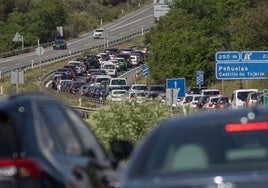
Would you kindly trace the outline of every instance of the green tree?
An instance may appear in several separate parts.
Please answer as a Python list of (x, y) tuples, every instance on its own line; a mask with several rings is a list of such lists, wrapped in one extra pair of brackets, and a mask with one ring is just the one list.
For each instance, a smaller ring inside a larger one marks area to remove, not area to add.
[(155, 82), (164, 84), (167, 78), (178, 77), (186, 78), (187, 85), (190, 86), (196, 85), (196, 80), (195, 73), (200, 70), (204, 71), (205, 85), (209, 85), (215, 81), (215, 52), (225, 50), (263, 50), (267, 49), (266, 41), (268, 36), (267, 33), (267, 1), (241, 0), (229, 0), (225, 1), (217, 0), (176, 0), (172, 3), (169, 13), (158, 21), (156, 21), (156, 25), (146, 37), (146, 42), (150, 44), (150, 55), (147, 60), (150, 67), (150, 75)]

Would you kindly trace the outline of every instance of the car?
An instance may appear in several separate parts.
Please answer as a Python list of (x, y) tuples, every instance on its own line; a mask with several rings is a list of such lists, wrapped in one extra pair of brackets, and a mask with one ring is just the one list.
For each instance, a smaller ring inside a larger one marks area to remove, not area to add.
[(121, 57), (116, 57), (112, 59), (113, 62), (117, 62), (118, 66), (118, 68), (120, 71), (123, 70), (127, 71), (128, 65), (126, 61), (123, 57), (119, 58)]
[(187, 94), (201, 94), (201, 91), (205, 89), (208, 89), (208, 87), (203, 87), (205, 86), (201, 87), (190, 87), (187, 92)]
[(99, 28), (99, 29), (94, 30), (93, 37), (95, 39), (99, 39), (104, 38), (103, 33), (104, 35), (104, 29), (103, 28)]
[(163, 85), (149, 85), (147, 94), (149, 95), (147, 96), (152, 96), (152, 98), (153, 98), (157, 97), (160, 93), (166, 93), (166, 87)]
[(200, 93), (201, 95), (216, 96), (221, 96), (221, 94), (220, 90), (216, 89), (202, 89)]
[(103, 63), (102, 68), (102, 69), (106, 71), (106, 74), (111, 76), (112, 77), (117, 77), (118, 71), (118, 70), (115, 63), (109, 62), (105, 62), (107, 63)]
[(221, 96), (210, 96), (209, 98), (208, 96), (206, 103), (204, 104), (203, 109), (208, 109), (206, 110), (211, 109), (215, 109), (217, 107), (217, 103), (219, 99)]
[(93, 87), (92, 90), (90, 97), (92, 98), (99, 99), (106, 99), (107, 96), (109, 91), (107, 87), (103, 87), (97, 86), (95, 87)]
[(116, 55), (120, 53), (120, 50), (118, 48), (114, 47), (106, 47), (104, 51), (106, 53)]
[(210, 97), (206, 95), (202, 95), (199, 99), (197, 103), (197, 108), (198, 108), (202, 109), (205, 104), (206, 104), (207, 100), (207, 99)]
[(110, 89), (114, 89), (115, 87), (115, 89), (122, 88), (128, 90), (130, 89), (130, 86), (128, 84), (127, 78), (121, 77), (119, 78), (110, 78), (107, 84), (107, 85)]
[(139, 57), (139, 61), (140, 59), (139, 64), (144, 64), (145, 60), (145, 55), (142, 51), (138, 50), (135, 50), (131, 52), (131, 55), (138, 55)]
[(259, 105), (261, 103), (257, 102), (261, 100), (260, 99), (263, 95), (263, 91), (254, 91), (249, 93), (248, 92), (247, 100), (246, 98), (245, 103), (246, 107), (250, 107), (255, 105)]
[(124, 142), (117, 140), (111, 141), (111, 155), (106, 151), (98, 138), (87, 123), (83, 119), (80, 114), (71, 107), (55, 97), (41, 93), (20, 93), (16, 95), (12, 95), (0, 100), (0, 141), (1, 145), (0, 156), (0, 187), (7, 188), (63, 188), (110, 187), (118, 182), (120, 177), (121, 166), (114, 160), (123, 157), (126, 153), (120, 156), (120, 149)]
[(236, 110), (222, 110), (207, 112), (202, 111), (182, 116), (172, 117), (160, 123), (150, 131), (135, 149), (128, 162), (128, 165), (119, 184), (119, 188), (207, 188), (246, 188), (266, 188), (268, 183), (268, 108), (258, 106), (253, 108), (244, 108)]
[(77, 80), (77, 81), (68, 82), (70, 83), (70, 84), (68, 88), (67, 87), (67, 92), (71, 94), (77, 94), (79, 90), (79, 88), (83, 85), (87, 85), (87, 83), (86, 82)]
[(133, 66), (138, 66), (140, 62), (140, 56), (135, 54), (131, 54), (130, 59), (132, 66), (135, 65)]
[(230, 106), (229, 97), (227, 96), (221, 96), (218, 100), (216, 104), (216, 108), (219, 109), (223, 109), (227, 108), (227, 110)]
[(111, 91), (106, 98), (108, 100), (114, 102), (121, 102), (125, 100), (126, 99), (126, 95), (128, 91), (124, 89), (115, 89)]
[(134, 51), (134, 49), (130, 47), (126, 47), (128, 48), (124, 48), (120, 50), (122, 52), (120, 53), (128, 54), (132, 54), (130, 53)]
[(67, 42), (63, 39), (55, 39), (54, 43), (53, 44), (53, 50), (56, 50), (67, 49)]
[(105, 73), (105, 75), (101, 74), (97, 74), (93, 75), (91, 80), (90, 85), (101, 86), (101, 82), (106, 81), (108, 82), (112, 77), (110, 75), (106, 75)]
[(93, 54), (87, 54), (85, 57), (85, 58), (88, 63), (90, 68), (98, 69), (100, 67), (100, 63), (99, 63), (97, 55)]
[(130, 88), (130, 90), (141, 91), (148, 91), (148, 86), (145, 84), (132, 84)]
[(122, 53), (122, 52), (116, 55), (118, 56), (115, 57), (120, 58), (124, 58), (125, 60), (126, 63), (127, 61), (127, 68), (132, 68), (131, 59), (130, 53)]

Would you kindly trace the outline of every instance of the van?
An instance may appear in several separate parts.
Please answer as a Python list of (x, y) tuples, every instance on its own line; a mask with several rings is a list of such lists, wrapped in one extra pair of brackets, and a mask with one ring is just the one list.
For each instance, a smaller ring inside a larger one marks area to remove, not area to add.
[(257, 92), (259, 90), (257, 89), (237, 89), (239, 90), (234, 90), (232, 93), (230, 98), (231, 106), (232, 109), (242, 108), (245, 107), (245, 103), (249, 93), (253, 92)]

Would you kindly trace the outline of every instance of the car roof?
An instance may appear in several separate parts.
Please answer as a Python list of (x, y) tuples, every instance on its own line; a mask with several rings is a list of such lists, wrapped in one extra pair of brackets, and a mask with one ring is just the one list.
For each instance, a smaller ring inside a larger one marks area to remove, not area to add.
[(228, 109), (219, 111), (212, 111), (209, 113), (200, 111), (200, 112), (193, 113), (186, 116), (177, 116), (173, 118), (171, 118), (163, 122), (157, 127), (156, 128), (155, 127), (156, 131), (162, 130), (159, 132), (163, 132), (166, 129), (170, 128), (179, 131), (185, 128), (190, 129), (194, 131), (194, 128), (199, 127), (214, 126), (223, 127), (227, 124), (231, 122), (232, 123), (239, 123), (244, 122), (259, 121), (260, 119), (263, 121), (268, 121), (268, 116), (267, 118), (268, 111), (268, 107), (258, 106), (256, 107), (247, 108), (239, 109), (231, 109), (233, 110)]

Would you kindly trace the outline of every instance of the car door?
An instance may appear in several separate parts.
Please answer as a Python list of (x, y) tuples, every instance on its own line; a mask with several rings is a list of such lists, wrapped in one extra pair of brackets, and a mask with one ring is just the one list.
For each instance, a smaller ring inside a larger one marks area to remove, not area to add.
[(107, 169), (111, 170), (111, 167), (108, 158), (103, 149), (98, 142), (96, 137), (90, 131), (87, 124), (81, 119), (81, 117), (70, 108), (66, 107), (59, 106), (52, 104), (43, 104), (38, 107), (41, 114), (43, 114), (39, 116), (46, 122), (46, 125), (53, 138), (58, 145), (58, 149), (51, 153), (53, 157), (54, 165), (59, 168), (63, 175), (67, 177), (74, 186), (75, 187), (92, 187), (96, 188), (101, 187), (106, 187), (108, 181), (105, 177), (103, 172)]

